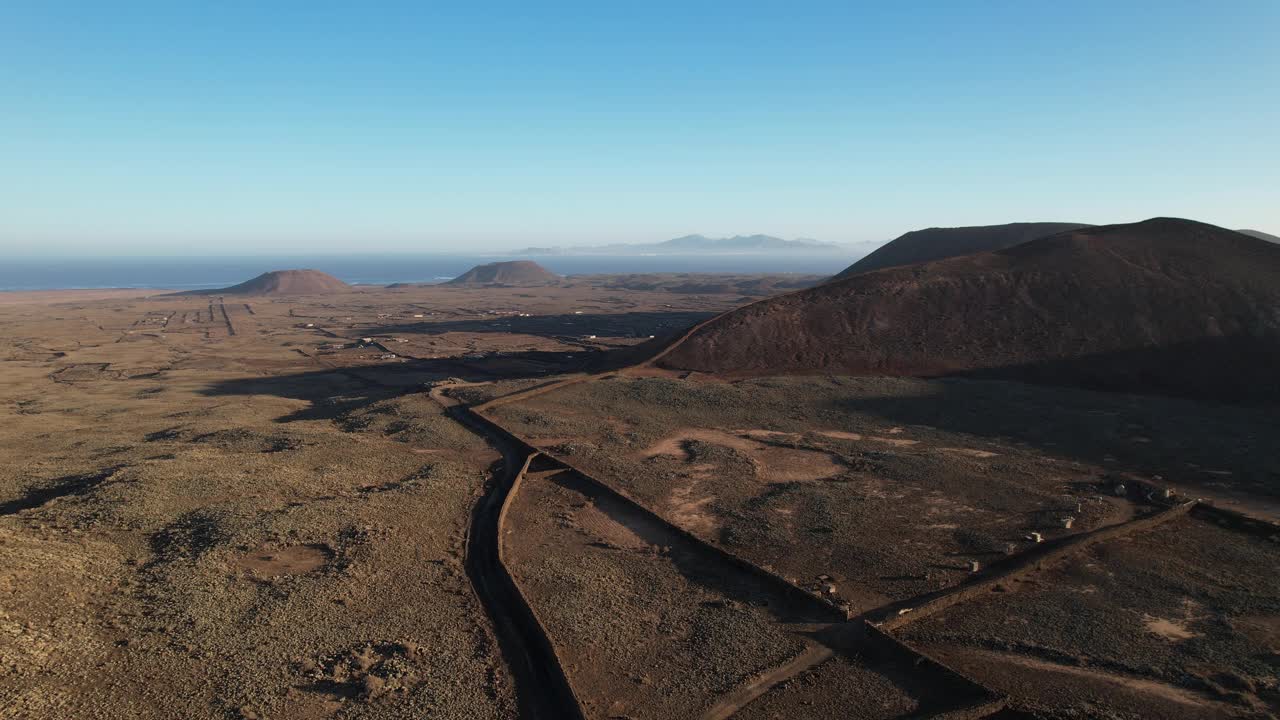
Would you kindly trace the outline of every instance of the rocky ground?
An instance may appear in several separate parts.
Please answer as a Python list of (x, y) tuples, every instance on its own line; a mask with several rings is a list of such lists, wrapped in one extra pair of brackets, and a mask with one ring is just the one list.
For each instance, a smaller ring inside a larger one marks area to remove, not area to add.
[[(1129, 521), (1152, 512), (1131, 490), (1149, 482), (1207, 494), (1263, 517), (1273, 517), (1274, 478), (1263, 455), (1275, 438), (1273, 419), (1251, 410), (1171, 400), (1040, 388), (1009, 383), (858, 378), (766, 378), (731, 382), (639, 372), (570, 385), (486, 411), (499, 422), (554, 455), (622, 489), (686, 530), (786, 576), (858, 612), (964, 583), (977, 567), (1012, 562), (1036, 544), (1033, 533), (1048, 541)], [(1277, 709), (1278, 666), (1273, 628), (1280, 587), (1272, 587), (1280, 537), (1216, 524), (1198, 513), (1156, 531), (1104, 544), (899, 632), (907, 641), (1011, 698), (1012, 712), (1037, 717), (1263, 717)], [(927, 692), (894, 684), (883, 666), (862, 667), (846, 653), (791, 678), (741, 710), (740, 717), (894, 716), (927, 701)], [(838, 689), (879, 701), (841, 709)], [(1116, 486), (1128, 483), (1128, 497), (1116, 496)]]
[[(1100, 442), (1087, 454), (1038, 442), (1048, 431), (1032, 422), (1059, 391), (1036, 388), (1035, 403), (1017, 403), (1021, 386), (979, 382), (989, 392), (1007, 393), (1006, 413), (1020, 417), (1029, 429), (1019, 433), (1014, 418), (994, 430), (967, 400), (977, 389), (951, 390), (956, 383), (878, 378), (772, 378), (731, 383), (682, 381), (664, 377), (616, 378), (567, 387), (529, 400), (494, 408), (493, 416), (552, 453), (616, 483), (685, 528), (813, 588), (834, 585), (834, 594), (857, 611), (953, 585), (968, 577), (971, 562), (994, 563), (1033, 546), (1032, 532), (1047, 540), (1131, 519), (1136, 511), (1132, 503), (1115, 497), (1109, 487), (1115, 479), (1153, 477), (1148, 467), (1105, 459), (1109, 447), (1120, 455), (1130, 446), (1190, 442), (1172, 435), (1135, 444), (1142, 430), (1122, 411), (1106, 418), (1113, 430), (1093, 429)], [(1237, 437), (1221, 441), (1222, 455), (1203, 459), (1212, 468), (1247, 468), (1232, 450), (1244, 441)], [(911, 407), (928, 399), (941, 406), (928, 418), (893, 410), (895, 404)], [(1095, 393), (1104, 410), (1127, 404)], [(1195, 481), (1217, 476), (1190, 471), (1180, 475)], [(1070, 413), (1056, 413), (1057, 423), (1070, 425)]]
[[(421, 384), (459, 374), (480, 379), (502, 372), (540, 376), (600, 350), (577, 335), (626, 344), (652, 332), (671, 295), (618, 303), (603, 293), (561, 290), (540, 298), (457, 289), (423, 288), (307, 297), (235, 299), (138, 297), (138, 293), (8, 295), (0, 306), (0, 686), (0, 718), (140, 718), (515, 717), (513, 681), (462, 566), (470, 510), (499, 457), (482, 439), (444, 415)], [(523, 335), (501, 326), (514, 306), (540, 313)], [(728, 307), (733, 297), (689, 301), (707, 310)], [(626, 326), (626, 337), (604, 332)]]
[(793, 719), (816, 720), (836, 717), (860, 720), (883, 720), (911, 715), (921, 709), (916, 693), (928, 693), (928, 688), (915, 687), (896, 674), (887, 675), (855, 657), (834, 657), (811, 670), (797, 676), (749, 705), (734, 717), (743, 720), (776, 720)]
[[(466, 551), (473, 510), (511, 470), (488, 436), (445, 412), (438, 399), (475, 403), (626, 362), (681, 327), (741, 302), (740, 295), (625, 290), (586, 283), (537, 288), (365, 288), (310, 298), (141, 297), (120, 291), (0, 297), (0, 718), (512, 718), (522, 713), (521, 677), (470, 575)], [(657, 520), (572, 472), (538, 465), (510, 506), (502, 547), (589, 717), (890, 717), (952, 709), (956, 700), (910, 667), (872, 657), (807, 599), (722, 557), (700, 537), (856, 612), (951, 586), (1034, 545), (1032, 531), (1049, 540), (1127, 520), (1148, 510), (1111, 492), (1116, 483), (1161, 482), (1266, 516), (1275, 510), (1277, 419), (1258, 410), (986, 382), (863, 378), (767, 378), (731, 383), (704, 376), (633, 371), (492, 409), (490, 417), (659, 512)], [(1213, 525), (1195, 514), (1177, 526), (1095, 548), (991, 597), (960, 605), (899, 633), (1012, 698), (1017, 710), (1039, 717), (1257, 717), (1275, 711), (1275, 541)]]
[(753, 676), (800, 653), (806, 646), (794, 626), (814, 619), (703, 553), (661, 527), (598, 495), (570, 472), (531, 473), (514, 503), (507, 530), (510, 564), (559, 649), (571, 660), (567, 672), (590, 717), (670, 718), (698, 716), (711, 701)]
[[(1280, 538), (1255, 537), (1194, 516), (1118, 542), (1100, 544), (1087, 553), (986, 599), (960, 605), (910, 626), (903, 636), (1019, 697), (1025, 707), (1043, 712), (1086, 711), (1091, 705), (1112, 705), (1121, 717), (1186, 717), (1188, 712), (1220, 717), (1244, 709), (1261, 714), (1280, 708), (1280, 575)], [(1043, 684), (1029, 683), (1024, 676), (1037, 670), (1059, 681)]]

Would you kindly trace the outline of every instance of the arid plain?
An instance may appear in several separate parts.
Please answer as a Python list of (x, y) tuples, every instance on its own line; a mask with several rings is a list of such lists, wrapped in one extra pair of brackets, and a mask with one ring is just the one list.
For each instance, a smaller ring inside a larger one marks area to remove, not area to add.
[(735, 284), (638, 289), (599, 279), (516, 287), (421, 286), (341, 290), (321, 295), (175, 296), (127, 291), (6, 294), (0, 309), (0, 718), (514, 718), (1270, 717), (1277, 712), (1280, 659), (1280, 422), (1269, 409), (982, 380), (817, 376), (732, 378), (657, 368), (644, 362), (687, 327), (750, 301)]

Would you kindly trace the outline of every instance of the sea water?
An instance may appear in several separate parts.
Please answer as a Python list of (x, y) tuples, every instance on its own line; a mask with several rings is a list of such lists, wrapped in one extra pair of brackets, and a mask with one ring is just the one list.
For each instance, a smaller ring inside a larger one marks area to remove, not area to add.
[(146, 288), (184, 290), (222, 287), (237, 284), (270, 270), (311, 269), (323, 271), (351, 284), (374, 284), (439, 282), (457, 276), (478, 264), (510, 260), (533, 260), (559, 275), (631, 273), (763, 273), (835, 274), (859, 258), (834, 253), (809, 255), (753, 254), (693, 256), (679, 255), (620, 256), (616, 255), (514, 256), (412, 255), (339, 255), (248, 257), (139, 257), (58, 259), (22, 258), (0, 259), (0, 291), (71, 289)]

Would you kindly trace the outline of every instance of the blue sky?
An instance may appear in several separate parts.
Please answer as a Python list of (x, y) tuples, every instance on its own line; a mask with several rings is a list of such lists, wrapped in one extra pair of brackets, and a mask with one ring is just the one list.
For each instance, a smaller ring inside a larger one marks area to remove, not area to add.
[(1108, 223), (1169, 214), (1280, 233), (1280, 2), (1176, 0), (771, 3), (629, 2), (536, 3), (328, 2), (0, 2), (0, 248), (12, 254), (178, 254), (503, 249), (539, 244), (651, 241), (687, 234), (766, 233), (844, 242), (881, 241), (918, 227), (1043, 220)]

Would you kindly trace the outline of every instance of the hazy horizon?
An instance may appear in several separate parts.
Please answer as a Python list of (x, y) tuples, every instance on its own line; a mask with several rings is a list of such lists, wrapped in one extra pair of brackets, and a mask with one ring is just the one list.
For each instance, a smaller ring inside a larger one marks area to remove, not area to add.
[[(588, 250), (593, 248), (619, 245), (636, 247), (635, 256), (648, 255), (640, 249), (670, 240), (699, 235), (712, 239), (725, 239), (737, 236), (768, 235), (768, 233), (738, 233), (726, 236), (713, 236), (702, 233), (685, 233), (681, 235), (624, 243), (608, 240), (578, 243), (521, 244), (514, 242), (499, 242), (493, 249), (471, 249), (460, 244), (384, 249), (376, 240), (370, 243), (364, 238), (356, 246), (336, 246), (312, 249), (267, 246), (235, 247), (218, 252), (219, 248), (207, 248), (196, 245), (166, 248), (170, 252), (159, 252), (143, 248), (138, 251), (104, 250), (76, 253), (76, 259), (85, 260), (112, 258), (143, 260), (155, 259), (246, 258), (300, 257), (307, 256), (338, 258), (345, 257), (499, 257), (508, 258), (520, 255), (529, 255), (530, 259), (538, 259), (546, 256), (523, 252), (531, 249)], [(844, 251), (861, 254), (869, 252), (893, 239), (889, 238), (872, 242), (837, 243), (815, 238), (771, 236), (779, 239), (816, 241), (830, 246), (830, 251), (815, 251), (829, 257)], [(8, 257), (36, 260), (51, 260), (65, 257), (61, 252), (33, 248), (26, 252), (19, 250), (7, 253)], [(670, 253), (674, 258), (683, 255), (712, 257), (726, 255), (777, 255), (783, 252), (775, 250)], [(374, 249), (360, 249), (368, 245)]]
[[(273, 270), (310, 269), (322, 271), (350, 284), (373, 285), (434, 282), (456, 277), (480, 264), (529, 257), (497, 254), (480, 255), (448, 254), (341, 254), (212, 256), (127, 256), (88, 258), (10, 258), (0, 265), (0, 292), (124, 288), (184, 290), (229, 287)], [(848, 254), (799, 254), (792, 256), (772, 254), (692, 255), (571, 255), (528, 258), (562, 276), (680, 273), (732, 275), (832, 275), (866, 254), (852, 251)]]
[(505, 252), (527, 247), (656, 242), (692, 233), (716, 237), (756, 233), (848, 244), (885, 241), (912, 229), (1025, 221), (1130, 222), (1157, 216), (1185, 217), (1227, 227), (1280, 232), (1274, 173), (1280, 157), (1280, 64), (1273, 45), (1280, 4), (1247, 0), (1220, 7), (1188, 2), (1161, 3), (1156, 9), (1102, 2), (965, 7), (937, 0), (901, 7), (848, 3), (722, 5), (657, 2), (633, 7), (570, 2), (549, 10), (512, 5), (441, 9), (410, 3), (381, 4), (377, 10), (293, 2), (200, 7), (154, 3), (47, 2), (0, 11), (0, 242), (7, 256), (156, 256), (371, 252)]

